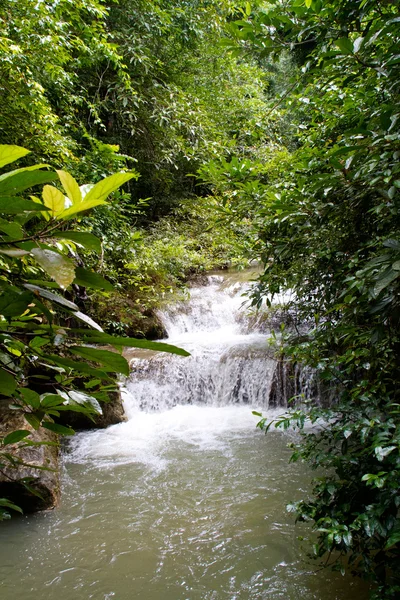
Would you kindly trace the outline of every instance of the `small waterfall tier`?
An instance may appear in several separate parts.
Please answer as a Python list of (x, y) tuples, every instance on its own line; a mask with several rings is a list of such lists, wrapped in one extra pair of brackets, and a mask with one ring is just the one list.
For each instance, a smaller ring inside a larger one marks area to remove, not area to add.
[(268, 408), (272, 384), (277, 365), (267, 332), (254, 328), (249, 329), (250, 313), (246, 293), (251, 285), (247, 282), (236, 281), (234, 276), (209, 275), (207, 285), (191, 288), (189, 299), (159, 313), (168, 333), (168, 342), (184, 348), (192, 354), (188, 358), (161, 353), (144, 357), (143, 353), (132, 353), (131, 358), (132, 373), (126, 384), (125, 404), (128, 417), (138, 410), (146, 411), (163, 410), (179, 405), (193, 404), (197, 405), (222, 406), (237, 404), (246, 404), (250, 406)]

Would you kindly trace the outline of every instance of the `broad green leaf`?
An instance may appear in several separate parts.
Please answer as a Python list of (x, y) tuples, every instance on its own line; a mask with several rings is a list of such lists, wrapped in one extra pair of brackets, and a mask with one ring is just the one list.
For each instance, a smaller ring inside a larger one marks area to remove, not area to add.
[(23, 514), (23, 512), (21, 508), (10, 501), (8, 499), (0, 498), (0, 506), (3, 506), (7, 508), (10, 508), (22, 514)]
[(394, 450), (396, 449), (396, 446), (388, 446), (386, 447), (375, 447), (375, 451), (374, 449), (375, 454), (379, 461), (381, 461), (387, 456)]
[(22, 228), (18, 223), (14, 222), (8, 222), (3, 219), (0, 219), (0, 231), (4, 232), (6, 235), (15, 239), (19, 239), (24, 237), (24, 234)]
[(56, 394), (46, 394), (41, 396), (41, 402), (40, 404), (41, 408), (45, 409), (57, 407), (60, 407), (65, 401), (60, 395)]
[(81, 286), (96, 289), (103, 289), (107, 291), (113, 291), (114, 288), (110, 282), (109, 282), (100, 275), (82, 268), (76, 268), (75, 273), (75, 278), (74, 283), (75, 283)]
[(71, 353), (81, 356), (88, 360), (101, 363), (106, 369), (115, 372), (121, 373), (127, 376), (129, 375), (129, 365), (125, 358), (119, 354), (108, 350), (99, 349), (91, 347), (86, 347), (76, 346), (69, 349)]
[(78, 306), (74, 303), (57, 294), (54, 293), (35, 285), (29, 284), (24, 284), (24, 287), (41, 296), (47, 299), (73, 310), (78, 310)]
[(57, 178), (56, 173), (49, 171), (42, 171), (38, 169), (46, 165), (38, 165), (17, 170), (0, 176), (0, 196), (6, 196), (15, 194), (34, 186), (53, 181)]
[(47, 358), (52, 361), (56, 364), (62, 367), (69, 369), (74, 370), (81, 373), (92, 375), (95, 377), (99, 377), (110, 380), (110, 376), (105, 372), (100, 369), (93, 368), (82, 361), (76, 361), (66, 358), (55, 355), (46, 355), (46, 359)]
[(65, 257), (53, 251), (40, 248), (36, 248), (31, 251), (31, 253), (40, 266), (47, 272), (49, 276), (53, 279), (64, 289), (68, 287), (73, 281), (75, 277), (75, 267), (72, 261)]
[(92, 202), (104, 202), (110, 194), (118, 189), (122, 185), (133, 178), (137, 176), (136, 173), (130, 172), (124, 173), (117, 173), (105, 178), (101, 181), (94, 185), (85, 197), (85, 204)]
[(372, 291), (375, 298), (399, 276), (399, 271), (395, 271), (390, 268), (383, 272), (376, 282)]
[(96, 398), (87, 394), (83, 392), (74, 390), (70, 390), (68, 393), (69, 397), (75, 402), (84, 406), (88, 406), (93, 409), (94, 412), (98, 414), (102, 414), (102, 410), (100, 405)]
[(54, 218), (65, 209), (65, 198), (61, 191), (53, 186), (45, 185), (42, 192), (42, 195), (45, 206), (49, 209), (51, 216)]
[(16, 430), (7, 435), (3, 440), (3, 445), (13, 444), (18, 442), (27, 437), (31, 432), (27, 430)]
[(74, 435), (75, 431), (72, 428), (68, 427), (55, 423), (47, 421), (46, 421), (42, 423), (42, 427), (60, 435)]
[(87, 315), (79, 311), (78, 311), (74, 313), (74, 316), (87, 324), (99, 332), (103, 332), (103, 330), (99, 324), (97, 323)]
[(152, 351), (165, 352), (171, 353), (183, 356), (190, 356), (190, 353), (183, 349), (172, 345), (161, 342), (154, 342), (146, 340), (124, 337), (116, 337), (105, 333), (99, 334), (96, 332), (91, 332), (88, 330), (73, 330), (82, 334), (88, 343), (93, 343), (108, 344), (117, 348), (120, 347), (133, 347), (152, 350)]
[(39, 429), (41, 423), (41, 419), (34, 413), (24, 413), (24, 417), (29, 424), (36, 430)]
[(32, 408), (36, 409), (40, 407), (40, 397), (38, 393), (28, 388), (21, 388), (20, 387), (19, 392), (23, 399), (25, 403), (32, 407)]
[(13, 214), (17, 215), (26, 211), (47, 211), (47, 208), (43, 205), (28, 199), (11, 196), (4, 197), (0, 197), (0, 213), (7, 214)]
[[(94, 235), (87, 232), (68, 231), (64, 232), (57, 232), (52, 234), (52, 237), (59, 239), (71, 240), (77, 244), (82, 246), (89, 250), (92, 250), (99, 253), (101, 252), (101, 243), (99, 239)], [(1, 224), (0, 227), (1, 230)]]
[(136, 173), (131, 173), (118, 173), (107, 177), (93, 186), (80, 204), (74, 205), (63, 212), (60, 216), (60, 218), (67, 218), (75, 214), (105, 203), (107, 196), (116, 190), (122, 185), (134, 177), (136, 177)]
[(30, 151), (18, 146), (14, 145), (0, 145), (0, 168), (17, 160), (30, 153)]
[(343, 37), (335, 41), (335, 43), (339, 48), (342, 52), (344, 54), (353, 54), (353, 44), (350, 39), (346, 37)]
[(8, 247), (2, 247), (4, 248), (0, 248), (0, 253), (9, 256), (13, 258), (19, 258), (24, 256), (30, 254), (30, 252), (18, 248)]
[(16, 293), (6, 293), (0, 296), (0, 314), (7, 317), (16, 317), (22, 315), (25, 311), (32, 300), (32, 295), (27, 292), (22, 294)]
[(77, 182), (68, 172), (61, 170), (56, 170), (58, 176), (65, 190), (68, 197), (71, 201), (73, 206), (78, 204), (82, 202), (82, 196), (81, 191)]
[(13, 376), (2, 368), (0, 368), (0, 394), (6, 396), (12, 396), (14, 393), (17, 385), (15, 380)]

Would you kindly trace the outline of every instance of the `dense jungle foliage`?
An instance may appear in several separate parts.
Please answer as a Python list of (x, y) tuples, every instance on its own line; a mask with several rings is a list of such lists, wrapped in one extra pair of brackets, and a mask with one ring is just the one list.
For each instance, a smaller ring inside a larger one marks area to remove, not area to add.
[[(293, 448), (293, 460), (303, 459), (327, 475), (316, 478), (313, 495), (291, 508), (299, 519), (311, 521), (318, 535), (313, 554), (335, 568), (349, 570), (372, 581), (375, 598), (398, 598), (400, 455), (398, 379), (400, 338), (399, 132), (399, 0), (278, 0), (266, 2), (136, 0), (60, 2), (0, 1), (0, 116), (1, 168), (19, 159), (20, 169), (0, 175), (1, 329), (1, 392), (5, 401), (24, 411), (29, 425), (68, 434), (57, 422), (57, 414), (69, 407), (94, 413), (115, 384), (109, 373), (127, 372), (123, 356), (87, 344), (140, 345), (153, 344), (136, 338), (149, 332), (153, 309), (173, 292), (176, 296), (190, 275), (230, 264), (241, 266), (249, 259), (261, 260), (265, 269), (253, 293), (253, 306), (260, 306), (281, 290), (292, 288), (295, 299), (288, 309), (307, 325), (307, 333), (284, 332), (278, 349), (287, 359), (312, 367), (323, 384), (335, 392), (336, 401), (329, 409), (293, 403), (293, 409), (272, 424), (262, 419), (259, 427), (300, 428), (301, 442)], [(11, 450), (16, 443), (29, 444), (29, 429), (3, 439), (2, 464), (19, 466)], [(48, 390), (34, 380), (40, 365)], [(99, 318), (107, 333), (101, 333), (92, 318)], [(79, 328), (80, 319), (92, 328)], [(309, 420), (316, 428), (303, 428)]]

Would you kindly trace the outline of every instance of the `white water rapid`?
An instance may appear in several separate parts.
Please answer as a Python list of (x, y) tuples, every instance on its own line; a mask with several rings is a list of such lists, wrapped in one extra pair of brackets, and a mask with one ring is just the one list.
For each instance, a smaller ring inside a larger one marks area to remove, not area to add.
[(267, 334), (250, 330), (242, 305), (247, 284), (232, 276), (212, 275), (207, 285), (191, 289), (191, 300), (173, 307), (162, 315), (169, 334), (168, 342), (186, 348), (192, 355), (187, 358), (166, 354), (138, 352), (131, 354), (132, 374), (124, 386), (124, 400), (128, 421), (102, 430), (78, 433), (71, 441), (64, 457), (62, 505), (54, 511), (4, 523), (0, 529), (0, 597), (4, 600), (228, 600), (366, 600), (366, 591), (350, 578), (317, 570), (303, 550), (311, 545), (309, 527), (296, 525), (284, 506), (307, 495), (311, 475), (303, 464), (289, 464), (286, 434), (274, 431), (265, 436), (255, 428), (257, 420), (252, 408), (271, 415), (268, 402), (275, 365)]

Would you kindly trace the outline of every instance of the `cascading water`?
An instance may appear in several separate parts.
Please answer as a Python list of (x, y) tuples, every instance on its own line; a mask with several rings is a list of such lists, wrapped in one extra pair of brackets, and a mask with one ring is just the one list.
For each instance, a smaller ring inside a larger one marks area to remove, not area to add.
[[(306, 558), (296, 535), (310, 536), (308, 529), (295, 530), (294, 519), (285, 512), (285, 504), (306, 495), (310, 474), (302, 464), (288, 464), (287, 436), (274, 430), (266, 437), (254, 428), (258, 418), (252, 415), (252, 407), (267, 412), (276, 366), (266, 333), (248, 333), (241, 307), (246, 284), (221, 276), (211, 276), (208, 285), (192, 289), (190, 301), (173, 307), (162, 315), (170, 337), (167, 341), (191, 351), (190, 357), (138, 352), (131, 354), (132, 374), (123, 388), (128, 421), (107, 429), (75, 435), (65, 454), (62, 505), (55, 511), (5, 523), (0, 529), (0, 592), (2, 600), (27, 600), (38, 597), (42, 600), (133, 600), (249, 600), (270, 599), (351, 600), (366, 598), (366, 592), (350, 579), (316, 571)], [(275, 405), (279, 395), (272, 393)]]

